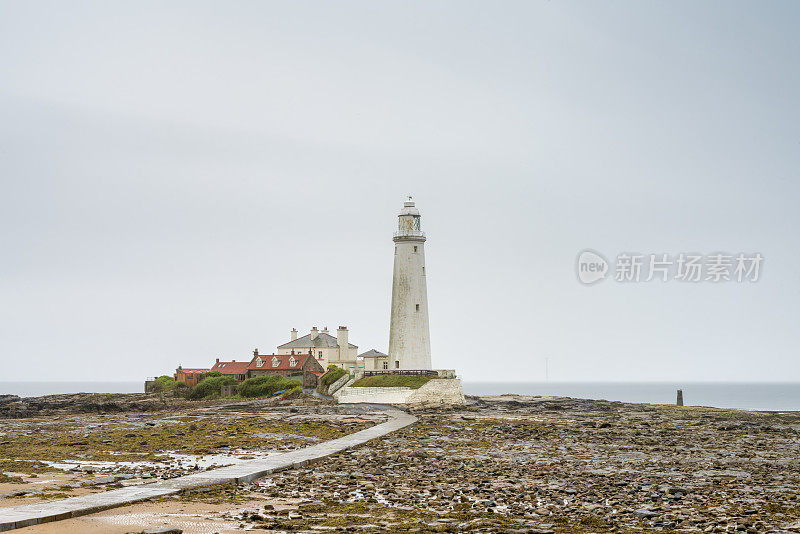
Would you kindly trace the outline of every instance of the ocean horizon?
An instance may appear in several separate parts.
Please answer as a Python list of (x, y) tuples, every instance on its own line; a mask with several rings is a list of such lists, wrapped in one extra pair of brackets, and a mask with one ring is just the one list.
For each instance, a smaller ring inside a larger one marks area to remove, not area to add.
[[(491, 382), (463, 381), (465, 395), (494, 395), (509, 394), (569, 397), (638, 403), (663, 404), (675, 404), (677, 389), (682, 389), (685, 406), (704, 406), (750, 410), (775, 411), (800, 411), (800, 383), (742, 382)], [(0, 395), (7, 394), (29, 397), (58, 394), (83, 393), (143, 393), (144, 381), (2, 381), (0, 385)]]

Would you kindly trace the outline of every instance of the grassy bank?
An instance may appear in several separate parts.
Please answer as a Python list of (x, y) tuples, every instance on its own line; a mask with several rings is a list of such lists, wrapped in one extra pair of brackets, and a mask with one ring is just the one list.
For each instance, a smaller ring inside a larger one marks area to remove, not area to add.
[(435, 377), (418, 375), (376, 375), (362, 378), (352, 384), (352, 387), (409, 387), (413, 389), (417, 389)]
[(337, 367), (333, 365), (331, 365), (328, 372), (323, 376), (321, 382), (323, 386), (327, 387), (329, 386), (347, 374), (349, 374), (345, 370)]

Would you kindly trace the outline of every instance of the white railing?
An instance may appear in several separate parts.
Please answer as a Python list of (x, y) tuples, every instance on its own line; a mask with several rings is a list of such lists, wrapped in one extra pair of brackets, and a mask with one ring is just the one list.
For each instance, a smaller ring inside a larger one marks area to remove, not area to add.
[(411, 231), (400, 231), (394, 232), (393, 237), (425, 237), (425, 233), (422, 231), (413, 230)]

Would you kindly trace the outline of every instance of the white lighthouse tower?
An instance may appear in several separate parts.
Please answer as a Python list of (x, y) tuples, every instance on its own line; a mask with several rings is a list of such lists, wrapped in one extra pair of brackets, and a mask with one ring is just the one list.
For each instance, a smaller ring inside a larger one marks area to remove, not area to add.
[(389, 365), (391, 369), (410, 370), (428, 370), (432, 369), (431, 360), (424, 246), (426, 239), (425, 234), (421, 231), (420, 214), (410, 196), (398, 217), (399, 225), (393, 239), (395, 247), (389, 346)]

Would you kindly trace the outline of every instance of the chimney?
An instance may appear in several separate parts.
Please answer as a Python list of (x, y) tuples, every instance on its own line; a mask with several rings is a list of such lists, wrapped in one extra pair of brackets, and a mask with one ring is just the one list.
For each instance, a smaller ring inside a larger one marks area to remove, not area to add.
[(182, 369), (182, 365), (179, 364), (178, 369), (181, 370)]
[(236, 360), (234, 359), (232, 359), (232, 363), (236, 362)]
[(327, 326), (325, 326), (322, 331), (322, 333), (328, 334), (329, 332)]
[(216, 358), (216, 363), (218, 364), (220, 360), (219, 358)]
[(297, 339), (297, 335), (298, 333), (296, 329), (294, 328), (293, 328), (290, 334), (291, 341), (295, 341)]
[(318, 338), (319, 334), (318, 328), (315, 326), (311, 329), (310, 338), (312, 341)]
[(337, 343), (339, 347), (340, 360), (343, 360), (342, 356), (346, 355), (346, 352), (349, 347), (348, 335), (348, 331), (346, 326), (339, 326), (337, 332)]
[(256, 347), (253, 352), (254, 356), (258, 356), (259, 354), (258, 350)]

